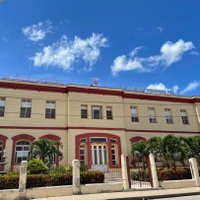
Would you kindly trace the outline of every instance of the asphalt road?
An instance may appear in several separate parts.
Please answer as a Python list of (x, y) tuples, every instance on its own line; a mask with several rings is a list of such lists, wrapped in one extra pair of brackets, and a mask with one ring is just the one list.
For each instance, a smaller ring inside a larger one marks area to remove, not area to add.
[(190, 196), (186, 196), (176, 197), (167, 198), (155, 199), (156, 200), (200, 200), (200, 195), (194, 195)]

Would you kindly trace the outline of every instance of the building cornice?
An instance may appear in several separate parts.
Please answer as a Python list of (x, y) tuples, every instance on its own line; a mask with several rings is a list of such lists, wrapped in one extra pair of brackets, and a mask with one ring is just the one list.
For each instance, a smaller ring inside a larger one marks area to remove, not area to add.
[(0, 80), (0, 88), (20, 90), (28, 90), (42, 92), (64, 93), (81, 93), (90, 94), (103, 95), (118, 96), (125, 99), (137, 99), (141, 100), (162, 101), (168, 102), (183, 103), (200, 103), (200, 97), (184, 97), (172, 96), (164, 95), (139, 93), (137, 92), (128, 92), (123, 90), (117, 89), (106, 88), (87, 86), (64, 85), (59, 85), (36, 83), (26, 82), (12, 81)]

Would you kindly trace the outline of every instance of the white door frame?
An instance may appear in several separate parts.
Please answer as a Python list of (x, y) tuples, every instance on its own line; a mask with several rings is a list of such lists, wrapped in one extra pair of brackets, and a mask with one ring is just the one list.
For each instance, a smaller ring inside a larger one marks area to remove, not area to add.
[[(107, 156), (108, 150), (107, 145), (105, 143), (97, 144), (95, 143), (91, 145), (91, 149), (92, 153), (91, 152), (92, 160), (92, 169), (94, 170), (107, 171), (108, 169), (108, 154)], [(96, 157), (95, 155), (96, 153)]]

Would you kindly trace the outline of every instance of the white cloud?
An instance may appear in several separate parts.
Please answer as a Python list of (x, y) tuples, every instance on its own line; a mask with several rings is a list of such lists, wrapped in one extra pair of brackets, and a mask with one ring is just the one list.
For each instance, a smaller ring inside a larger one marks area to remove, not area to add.
[(140, 61), (136, 59), (130, 59), (128, 58), (124, 55), (120, 56), (117, 56), (119, 57), (115, 58), (113, 65), (111, 67), (113, 75), (116, 75), (118, 72), (123, 71), (128, 71), (133, 70), (142, 71), (144, 70), (142, 65)]
[(190, 83), (186, 86), (187, 87), (183, 89), (180, 93), (181, 95), (191, 91), (193, 91), (200, 87), (200, 81), (194, 81)]
[(165, 42), (161, 47), (160, 49), (160, 53), (161, 54), (147, 57), (142, 57), (138, 56), (138, 52), (141, 48), (142, 47), (137, 47), (127, 56), (124, 55), (116, 57), (111, 68), (112, 74), (115, 75), (119, 72), (122, 71), (135, 70), (143, 72), (152, 72), (159, 69), (164, 69), (177, 62), (181, 60), (183, 56), (183, 54), (195, 48), (194, 44), (190, 41), (189, 42), (185, 42), (181, 39), (174, 43), (170, 41)]
[(161, 53), (160, 58), (161, 63), (162, 63), (167, 66), (168, 66), (176, 62), (177, 62), (182, 59), (183, 54), (188, 51), (193, 49), (194, 47), (193, 43), (191, 42), (184, 42), (183, 40), (179, 40), (175, 43), (173, 43), (170, 41), (164, 43), (160, 50)]
[(43, 50), (39, 52), (36, 52), (35, 56), (30, 59), (34, 61), (33, 62), (34, 66), (52, 66), (56, 67), (61, 68), (64, 70), (70, 70), (72, 69), (74, 64), (78, 62), (82, 61), (87, 65), (90, 67), (84, 67), (84, 69), (89, 70), (91, 70), (93, 65), (96, 63), (99, 58), (101, 48), (106, 47), (107, 45), (107, 38), (102, 36), (101, 34), (97, 34), (93, 33), (91, 36), (85, 39), (82, 39), (77, 36), (75, 36), (73, 40), (69, 40), (65, 35), (57, 42), (43, 48)]
[(29, 39), (27, 40), (30, 40), (34, 42), (40, 41), (41, 40), (45, 38), (47, 33), (50, 33), (51, 32), (53, 28), (51, 23), (50, 21), (47, 21), (43, 22), (39, 22), (38, 24), (30, 25), (32, 26), (27, 26), (23, 28), (22, 29), (23, 34)]
[(146, 89), (158, 90), (171, 91), (173, 91), (176, 95), (177, 91), (178, 93), (179, 87), (178, 85), (174, 85), (172, 88), (168, 88), (162, 83), (156, 83), (154, 84), (150, 84), (149, 87), (148, 85)]

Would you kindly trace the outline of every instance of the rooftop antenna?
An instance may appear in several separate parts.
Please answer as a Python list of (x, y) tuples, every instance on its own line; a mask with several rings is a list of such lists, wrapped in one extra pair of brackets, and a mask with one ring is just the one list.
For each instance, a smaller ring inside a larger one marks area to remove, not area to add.
[(97, 88), (100, 84), (100, 79), (98, 78), (92, 78), (92, 82), (91, 86), (96, 86)]

